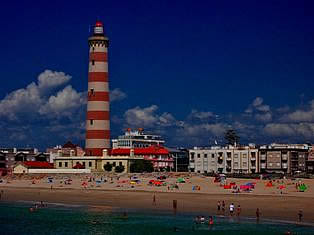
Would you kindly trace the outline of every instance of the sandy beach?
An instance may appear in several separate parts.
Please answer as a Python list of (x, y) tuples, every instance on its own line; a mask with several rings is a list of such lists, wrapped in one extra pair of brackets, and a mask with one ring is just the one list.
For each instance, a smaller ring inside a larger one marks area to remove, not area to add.
[[(265, 186), (270, 182), (267, 180), (237, 179), (227, 179), (227, 184), (234, 183), (239, 186), (250, 182), (255, 184), (255, 188), (250, 192), (233, 193), (231, 189), (225, 189), (218, 183), (214, 183), (214, 179), (210, 177), (183, 175), (170, 175), (164, 181), (165, 186), (153, 186), (149, 184), (149, 180), (156, 179), (156, 176), (148, 174), (146, 175), (137, 175), (137, 183), (132, 182), (129, 175), (121, 176), (101, 176), (97, 175), (89, 176), (54, 176), (52, 182), (48, 183), (47, 176), (26, 177), (4, 178), (0, 186), (2, 192), (1, 201), (6, 201), (10, 202), (19, 201), (42, 201), (50, 203), (61, 203), (77, 205), (87, 205), (93, 210), (99, 211), (137, 209), (143, 211), (147, 210), (154, 211), (164, 211), (173, 212), (173, 200), (177, 200), (177, 213), (184, 212), (201, 213), (205, 215), (222, 215), (223, 213), (217, 211), (217, 202), (224, 200), (226, 204), (225, 215), (229, 215), (229, 204), (234, 203), (235, 207), (241, 204), (241, 216), (251, 217), (255, 217), (256, 208), (260, 209), (262, 218), (297, 221), (298, 217), (298, 212), (301, 208), (304, 214), (303, 219), (304, 222), (314, 222), (314, 180), (309, 179), (303, 180), (291, 180), (289, 179), (272, 181), (272, 187)], [(307, 190), (304, 192), (297, 192), (295, 183), (303, 183), (307, 185)], [(184, 177), (186, 183), (175, 183), (179, 177)], [(71, 179), (70, 183), (64, 184), (70, 177)], [(155, 194), (156, 203), (152, 203)], [(171, 187), (176, 184), (179, 188)], [(196, 188), (200, 190), (192, 190)]]

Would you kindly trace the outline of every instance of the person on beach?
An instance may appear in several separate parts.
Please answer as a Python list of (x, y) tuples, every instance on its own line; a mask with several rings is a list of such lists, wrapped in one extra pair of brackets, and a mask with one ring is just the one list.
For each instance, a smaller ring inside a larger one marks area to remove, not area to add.
[(224, 215), (225, 212), (225, 201), (223, 199), (222, 204), (222, 211)]
[(221, 204), (219, 200), (217, 204), (217, 210), (219, 214), (221, 208)]
[(241, 207), (242, 206), (238, 205), (237, 210), (237, 215), (239, 218), (241, 211)]
[(153, 198), (153, 205), (156, 205), (156, 197), (154, 193)]
[(208, 221), (208, 225), (211, 226), (214, 224), (213, 218), (214, 217), (210, 216)]
[(232, 202), (229, 207), (230, 215), (231, 216), (233, 216), (234, 209), (234, 205)]
[(303, 213), (304, 212), (300, 209), (298, 213), (298, 216), (299, 222), (302, 222)]
[(257, 222), (259, 222), (260, 216), (260, 211), (258, 207), (256, 210), (256, 218)]

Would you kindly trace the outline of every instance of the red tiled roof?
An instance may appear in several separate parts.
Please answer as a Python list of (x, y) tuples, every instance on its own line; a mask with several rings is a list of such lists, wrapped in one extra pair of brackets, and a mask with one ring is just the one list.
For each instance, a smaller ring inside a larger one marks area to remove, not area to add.
[(22, 163), (29, 168), (42, 168), (44, 169), (49, 168), (53, 168), (53, 164), (49, 163), (49, 162), (33, 161), (26, 161)]
[[(150, 147), (142, 148), (134, 148), (134, 155), (168, 155), (169, 153), (169, 152), (166, 148), (159, 146), (148, 146)], [(130, 155), (130, 148), (118, 148), (116, 149), (111, 149), (111, 155)]]
[(70, 141), (66, 142), (62, 147), (63, 148), (70, 148), (74, 149), (78, 146), (74, 144)]

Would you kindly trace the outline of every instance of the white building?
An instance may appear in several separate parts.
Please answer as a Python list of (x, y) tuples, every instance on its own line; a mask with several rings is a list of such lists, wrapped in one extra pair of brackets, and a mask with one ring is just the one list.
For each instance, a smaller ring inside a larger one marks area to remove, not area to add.
[(214, 172), (217, 173), (254, 173), (258, 171), (258, 149), (249, 146), (241, 147), (237, 147), (229, 146), (227, 147), (216, 147), (202, 148), (194, 147), (194, 149), (189, 150), (189, 169), (191, 172), (204, 173)]
[(162, 146), (165, 142), (162, 138), (162, 137), (158, 135), (146, 134), (142, 128), (137, 129), (139, 130), (132, 131), (129, 127), (128, 129), (124, 135), (120, 136), (116, 139), (112, 139), (112, 147), (113, 149), (120, 148), (139, 148), (148, 147), (154, 145), (160, 145)]

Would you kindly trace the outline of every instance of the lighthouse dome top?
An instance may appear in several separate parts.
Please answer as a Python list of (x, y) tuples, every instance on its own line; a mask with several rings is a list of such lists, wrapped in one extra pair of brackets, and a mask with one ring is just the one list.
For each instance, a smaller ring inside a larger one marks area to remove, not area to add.
[(96, 23), (94, 27), (94, 35), (100, 35), (104, 34), (103, 25), (104, 24), (100, 21), (96, 21)]
[(104, 24), (100, 21), (96, 21), (95, 26), (98, 27), (102, 27), (103, 25)]

